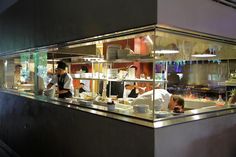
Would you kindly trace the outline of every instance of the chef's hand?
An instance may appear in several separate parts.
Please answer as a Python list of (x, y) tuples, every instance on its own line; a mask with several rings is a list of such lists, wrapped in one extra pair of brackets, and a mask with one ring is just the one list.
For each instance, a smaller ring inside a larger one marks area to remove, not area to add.
[(141, 94), (145, 93), (145, 91), (146, 87), (138, 87), (138, 89), (139, 93), (137, 94)]

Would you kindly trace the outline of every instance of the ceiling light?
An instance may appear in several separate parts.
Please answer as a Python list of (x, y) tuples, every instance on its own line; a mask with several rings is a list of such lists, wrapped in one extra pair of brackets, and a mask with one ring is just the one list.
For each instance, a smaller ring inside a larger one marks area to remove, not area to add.
[(203, 52), (196, 52), (191, 56), (194, 57), (202, 58), (207, 57), (215, 57), (216, 55), (216, 50), (213, 48), (209, 48), (207, 49)]
[(207, 54), (195, 54), (191, 56), (193, 57), (197, 57), (201, 58), (202, 56), (202, 58), (207, 57), (215, 57), (217, 55)]
[(57, 62), (61, 60), (58, 59), (47, 59), (48, 62), (52, 62), (50, 61)]
[(179, 53), (179, 49), (177, 48), (176, 44), (172, 43), (164, 47), (158, 47), (156, 51), (155, 52), (155, 53), (162, 54), (174, 54)]

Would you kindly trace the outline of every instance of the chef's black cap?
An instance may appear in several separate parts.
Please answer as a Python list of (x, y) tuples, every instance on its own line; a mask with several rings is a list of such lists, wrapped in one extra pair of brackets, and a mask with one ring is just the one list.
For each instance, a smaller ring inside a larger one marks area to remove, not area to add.
[(22, 65), (18, 64), (14, 67), (17, 68), (22, 68)]
[(57, 64), (58, 64), (56, 69), (61, 69), (65, 70), (67, 66), (66, 63), (65, 63), (62, 61), (58, 61)]

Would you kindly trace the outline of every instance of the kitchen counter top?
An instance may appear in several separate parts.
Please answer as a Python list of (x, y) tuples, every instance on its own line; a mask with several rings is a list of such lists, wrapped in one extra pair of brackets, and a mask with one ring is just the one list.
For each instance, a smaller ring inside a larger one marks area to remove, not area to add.
[[(91, 102), (90, 105), (83, 105), (73, 99), (63, 99), (55, 98), (51, 99), (44, 96), (36, 96), (30, 95), (26, 93), (19, 93), (5, 90), (1, 90), (1, 92), (6, 92), (12, 94), (21, 96), (36, 100), (37, 101), (42, 101), (50, 104), (57, 105), (70, 109), (80, 110), (81, 111), (106, 117), (137, 124), (149, 127), (158, 128), (173, 125), (189, 122), (203, 119), (221, 116), (229, 114), (233, 114), (236, 113), (236, 106), (231, 106), (227, 105), (223, 106), (209, 106), (197, 109), (185, 111), (185, 113), (177, 114), (170, 113), (167, 117), (161, 118), (157, 118), (157, 116), (150, 111), (146, 113), (135, 113), (132, 106), (120, 104), (116, 104), (116, 109), (113, 111), (108, 111), (107, 106), (98, 105)], [(151, 118), (155, 118), (154, 120)]]

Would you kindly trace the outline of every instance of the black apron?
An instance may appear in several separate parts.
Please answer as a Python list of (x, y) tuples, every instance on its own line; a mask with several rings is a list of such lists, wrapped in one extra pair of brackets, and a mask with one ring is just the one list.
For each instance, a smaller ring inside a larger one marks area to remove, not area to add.
[(87, 91), (82, 88), (80, 88), (79, 91), (79, 93), (85, 92)]
[(136, 93), (136, 88), (132, 89), (129, 95), (128, 96), (128, 97), (135, 98), (138, 96), (138, 93)]
[[(68, 89), (64, 89), (65, 79), (67, 75), (67, 73), (64, 74), (59, 77), (58, 78), (58, 86), (59, 90), (66, 90)], [(59, 94), (59, 98), (71, 98), (72, 96), (72, 94), (69, 90), (67, 93)]]
[[(138, 96), (138, 93), (136, 93), (136, 88), (133, 88), (128, 96), (128, 97), (135, 98)], [(136, 83), (133, 84), (136, 85)]]

